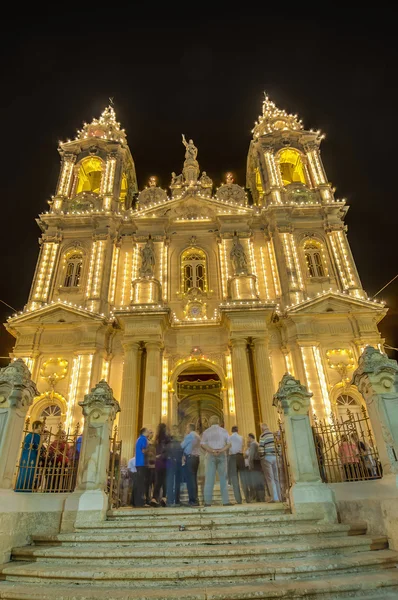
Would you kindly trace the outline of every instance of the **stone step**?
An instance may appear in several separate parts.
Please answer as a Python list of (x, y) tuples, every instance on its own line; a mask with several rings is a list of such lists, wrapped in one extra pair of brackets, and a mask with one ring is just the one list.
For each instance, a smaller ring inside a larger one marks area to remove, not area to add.
[(314, 579), (264, 582), (241, 585), (217, 585), (181, 588), (171, 587), (145, 588), (133, 587), (117, 589), (114, 585), (101, 587), (92, 585), (91, 582), (84, 584), (52, 584), (47, 581), (43, 584), (13, 582), (5, 581), (0, 584), (0, 600), (169, 600), (250, 600), (283, 598), (309, 600), (344, 600), (369, 596), (374, 600), (386, 600), (387, 595), (398, 599), (398, 570), (388, 569), (374, 572), (331, 575), (321, 579)]
[[(247, 504), (245, 503), (241, 505), (235, 504), (231, 506), (217, 506), (205, 507), (202, 505), (199, 507), (192, 507), (186, 506), (180, 508), (176, 507), (175, 508), (167, 507), (167, 510), (162, 507), (158, 508), (143, 508), (139, 509), (130, 507), (125, 507), (108, 511), (107, 518), (111, 520), (122, 520), (133, 517), (142, 518), (148, 518), (148, 515), (162, 518), (174, 515), (205, 514), (218, 516), (222, 516), (223, 518), (234, 517), (237, 513), (250, 515), (261, 514), (286, 514), (290, 512), (284, 503), (253, 503)], [(315, 520), (316, 514), (313, 518)]]
[(276, 581), (290, 579), (318, 577), (337, 572), (342, 573), (365, 571), (377, 567), (385, 569), (394, 568), (398, 561), (398, 553), (388, 550), (376, 552), (368, 552), (334, 557), (326, 556), (309, 561), (305, 558), (299, 559), (269, 560), (254, 562), (231, 562), (227, 564), (204, 564), (168, 565), (154, 569), (150, 562), (147, 566), (121, 567), (117, 565), (97, 568), (92, 565), (71, 565), (47, 563), (11, 563), (0, 569), (1, 576), (8, 581), (17, 581), (21, 579), (34, 583), (44, 580), (61, 583), (66, 580), (78, 584), (85, 581), (90, 581), (92, 585), (100, 585), (111, 580), (116, 587), (129, 587), (137, 585), (141, 587), (176, 586), (189, 586), (210, 585), (216, 580), (219, 584), (224, 581), (233, 582), (237, 585), (247, 583), (254, 579), (258, 581)]
[[(136, 519), (136, 517), (126, 518), (122, 520), (113, 520), (95, 523), (88, 523), (79, 526), (75, 531), (80, 531), (92, 529), (99, 530), (126, 530), (133, 529), (137, 530), (149, 528), (162, 530), (171, 529), (175, 529), (182, 525), (189, 529), (211, 527), (215, 528), (236, 527), (242, 526), (247, 527), (262, 527), (276, 524), (286, 526), (290, 526), (304, 523), (313, 524), (315, 520), (307, 517), (303, 518), (298, 518), (290, 514), (271, 514), (250, 516), (243, 513), (238, 513), (234, 516), (225, 518), (221, 517), (215, 517), (209, 514), (197, 513), (186, 515), (182, 512), (181, 514), (169, 516), (166, 513), (162, 519), (158, 513), (155, 517), (149, 515), (147, 518)], [(366, 531), (366, 523), (363, 523), (362, 532)]]
[(248, 555), (254, 560), (259, 560), (268, 556), (287, 558), (294, 556), (312, 557), (318, 554), (329, 554), (354, 553), (388, 549), (388, 543), (385, 537), (379, 538), (368, 536), (317, 538), (309, 536), (304, 540), (300, 539), (293, 541), (271, 541), (267, 543), (239, 544), (194, 544), (186, 545), (178, 544), (159, 547), (159, 545), (137, 545), (133, 542), (129, 545), (123, 543), (119, 546), (103, 544), (87, 545), (70, 543), (62, 546), (33, 546), (13, 549), (13, 559), (17, 558), (25, 560), (49, 560), (51, 556), (55, 560), (88, 562), (92, 560), (106, 564), (106, 561), (125, 561), (129, 564), (149, 560), (160, 564), (196, 560), (209, 562), (213, 560), (222, 561), (245, 559)]
[(304, 536), (325, 537), (348, 536), (350, 532), (350, 524), (328, 524), (302, 525), (298, 524), (287, 527), (283, 525), (258, 528), (230, 528), (218, 529), (210, 525), (200, 529), (186, 530), (181, 530), (177, 527), (171, 531), (157, 531), (151, 528), (143, 531), (139, 530), (131, 530), (125, 531), (124, 529), (108, 531), (104, 530), (99, 533), (97, 529), (42, 536), (33, 536), (34, 544), (49, 544), (53, 543), (74, 544), (119, 544), (143, 542), (147, 545), (164, 542), (168, 544), (179, 545), (207, 544), (215, 541), (221, 543), (250, 543), (257, 541), (281, 538), (297, 539)]

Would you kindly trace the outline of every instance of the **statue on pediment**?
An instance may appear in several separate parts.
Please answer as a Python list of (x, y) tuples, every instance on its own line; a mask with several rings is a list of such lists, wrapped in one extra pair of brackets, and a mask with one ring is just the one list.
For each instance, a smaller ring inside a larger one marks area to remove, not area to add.
[(183, 176), (182, 174), (176, 175), (176, 173), (174, 172), (172, 172), (172, 179), (170, 187), (173, 189), (174, 188), (178, 188), (182, 187), (183, 183)]
[(153, 276), (154, 274), (155, 258), (154, 245), (153, 241), (150, 235), (144, 247), (140, 249), (141, 259), (140, 277), (144, 277)]
[(205, 188), (210, 188), (213, 186), (213, 182), (210, 177), (209, 177), (205, 171), (204, 170), (199, 180), (200, 185)]
[(182, 142), (184, 145), (186, 149), (185, 156), (186, 160), (196, 160), (198, 152), (197, 148), (194, 144), (193, 140), (191, 139), (187, 142), (184, 134), (182, 134)]
[(234, 265), (235, 275), (248, 274), (247, 258), (243, 247), (235, 231), (233, 239), (233, 245), (230, 254), (230, 258)]

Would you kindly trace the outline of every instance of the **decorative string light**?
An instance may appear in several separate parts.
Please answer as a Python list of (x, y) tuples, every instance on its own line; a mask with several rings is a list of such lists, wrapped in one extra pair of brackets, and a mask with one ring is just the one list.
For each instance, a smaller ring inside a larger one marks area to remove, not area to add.
[(169, 394), (168, 375), (168, 358), (163, 357), (162, 362), (162, 417), (166, 419), (168, 412), (168, 398)]
[(234, 387), (233, 380), (232, 365), (231, 356), (229, 352), (226, 357), (226, 378), (227, 382), (228, 396), (229, 410), (230, 414), (235, 414), (236, 410), (235, 404)]
[(319, 381), (323, 400), (324, 405), (327, 418), (329, 418), (332, 412), (331, 408), (331, 404), (329, 396), (325, 374), (323, 366), (319, 349), (317, 346), (312, 346), (313, 353)]
[(114, 245), (113, 250), (112, 264), (111, 275), (111, 282), (109, 294), (109, 303), (113, 305), (115, 302), (116, 290), (116, 286), (118, 267), (120, 250), (120, 246)]
[(268, 252), (270, 261), (273, 279), (275, 295), (277, 298), (280, 297), (281, 293), (280, 289), (279, 276), (276, 264), (276, 260), (274, 247), (273, 240), (269, 240), (267, 243)]
[(167, 243), (163, 243), (163, 280), (162, 284), (163, 300), (166, 302), (168, 298), (168, 245)]
[(293, 365), (292, 357), (290, 352), (285, 352), (284, 355), (285, 364), (286, 368), (286, 371), (295, 377), (295, 373)]
[(225, 276), (225, 272), (226, 268), (225, 264), (224, 253), (223, 241), (221, 239), (218, 244), (219, 256), (220, 263), (221, 277), (222, 291), (222, 295), (224, 299), (227, 297), (227, 288)]
[[(127, 288), (129, 284), (130, 280), (129, 273), (130, 256), (131, 252), (130, 251), (126, 249), (125, 252), (124, 256), (123, 273), (123, 277), (121, 295), (121, 304), (124, 305), (126, 300), (127, 292)], [(129, 292), (129, 296), (130, 298), (130, 294)]]
[(263, 277), (265, 290), (266, 298), (269, 299), (270, 297), (268, 282), (266, 271), (264, 255), (264, 248), (260, 246), (260, 252), (262, 271)]
[(103, 359), (102, 363), (101, 376), (101, 380), (109, 381), (110, 362), (108, 359), (104, 358)]

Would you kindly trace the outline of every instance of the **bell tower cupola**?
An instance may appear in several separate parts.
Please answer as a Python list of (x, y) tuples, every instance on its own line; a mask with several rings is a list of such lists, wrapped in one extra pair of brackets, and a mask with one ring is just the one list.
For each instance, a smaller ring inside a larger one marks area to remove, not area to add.
[(320, 156), (319, 145), (324, 136), (318, 131), (306, 131), (297, 115), (290, 114), (279, 108), (265, 95), (261, 114), (256, 122), (252, 131), (253, 135), (249, 150), (247, 168), (247, 185), (250, 189), (255, 203), (260, 206), (266, 206), (272, 204), (290, 204), (306, 196), (306, 191), (316, 191), (320, 202), (330, 203), (333, 198), (333, 193), (327, 179)]
[(99, 119), (94, 118), (91, 123), (85, 123), (73, 141), (61, 142), (59, 146), (59, 152), (62, 158), (60, 174), (55, 195), (51, 204), (51, 212), (61, 212), (66, 213), (88, 211), (120, 212), (131, 207), (133, 198), (137, 192), (137, 183), (134, 162), (127, 141), (126, 133), (117, 121), (114, 107), (109, 105), (102, 113)]

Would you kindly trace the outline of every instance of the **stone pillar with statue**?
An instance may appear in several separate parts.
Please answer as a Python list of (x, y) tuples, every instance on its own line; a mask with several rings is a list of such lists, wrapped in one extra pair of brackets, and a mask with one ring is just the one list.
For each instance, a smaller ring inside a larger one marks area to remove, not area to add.
[(274, 398), (274, 404), (277, 408), (282, 419), (285, 432), (287, 459), (290, 469), (289, 475), (292, 485), (290, 491), (290, 499), (293, 513), (306, 514), (313, 518), (317, 517), (327, 522), (337, 522), (337, 514), (334, 495), (329, 486), (322, 482), (319, 470), (314, 440), (309, 416), (311, 392), (291, 375), (287, 373), (283, 377)]
[(139, 271), (139, 278), (132, 282), (133, 292), (133, 297), (132, 304), (158, 304), (161, 300), (161, 284), (155, 277), (155, 264), (156, 264), (154, 243), (150, 234), (144, 246), (140, 249), (141, 261), (141, 265)]
[(230, 294), (232, 300), (245, 300), (257, 298), (256, 287), (256, 277), (252, 274), (249, 273), (247, 258), (242, 244), (240, 241), (236, 231), (235, 231), (233, 236), (232, 245), (230, 256), (234, 269), (234, 274), (229, 281)]
[(358, 366), (353, 375), (352, 384), (356, 386), (365, 399), (383, 471), (383, 482), (388, 478), (394, 486), (398, 488), (398, 366), (397, 361), (390, 359), (378, 350), (368, 345), (359, 359)]
[(110, 451), (110, 441), (113, 425), (116, 415), (120, 410), (119, 404), (113, 396), (113, 392), (105, 380), (102, 380), (84, 397), (84, 401), (79, 403), (82, 408), (84, 419), (84, 426), (75, 491), (66, 498), (61, 526), (61, 531), (70, 531), (81, 524), (105, 520), (108, 506), (108, 498), (106, 494)]
[(31, 379), (30, 371), (23, 360), (19, 358), (0, 370), (0, 488), (10, 490), (12, 489), (16, 464), (21, 450), (21, 440), (26, 416), (35, 396), (39, 394), (35, 384)]

